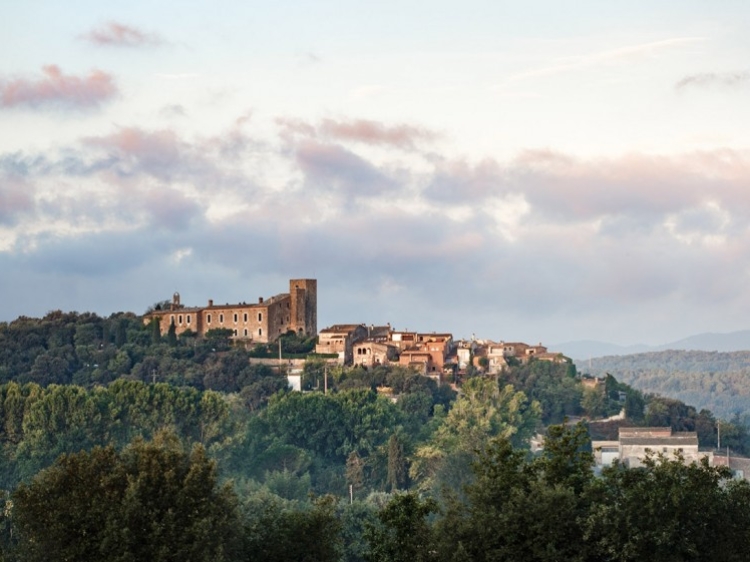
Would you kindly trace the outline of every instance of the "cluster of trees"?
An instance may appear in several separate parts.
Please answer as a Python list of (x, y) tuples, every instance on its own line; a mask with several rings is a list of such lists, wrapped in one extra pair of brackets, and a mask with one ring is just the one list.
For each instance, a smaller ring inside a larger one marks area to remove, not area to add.
[[(44, 386), (73, 384), (89, 388), (110, 383), (121, 378), (145, 382), (164, 382), (176, 386), (188, 386), (201, 390), (214, 390), (224, 392), (238, 392), (251, 385), (257, 402), (261, 402), (286, 385), (268, 366), (249, 363), (251, 351), (230, 346), (231, 330), (211, 330), (205, 338), (198, 338), (195, 333), (187, 332), (178, 337), (161, 336), (157, 325), (144, 325), (142, 319), (131, 313), (116, 313), (105, 319), (93, 314), (64, 313), (56, 310), (39, 319), (22, 317), (10, 323), (0, 323), (0, 383), (14, 381), (22, 383), (31, 382)], [(294, 335), (289, 341), (297, 341)]]
[(19, 384), (13, 381), (0, 386), (0, 488), (13, 489), (20, 481), (27, 480), (40, 470), (50, 465), (59, 455), (109, 445), (120, 449), (137, 437), (149, 439), (164, 428), (171, 428), (186, 442), (217, 446), (233, 434), (237, 421), (232, 400), (217, 392), (175, 387), (164, 383), (147, 384), (136, 381), (118, 380), (108, 386), (89, 389), (73, 385), (53, 385), (42, 387), (34, 383)]
[[(608, 417), (625, 409), (628, 424), (667, 426), (679, 431), (697, 431), (702, 445), (714, 444), (718, 422), (708, 410), (697, 410), (677, 400), (644, 393), (608, 375), (602, 385), (584, 387), (572, 364), (537, 361), (514, 365), (496, 378), (474, 373), (465, 379), (460, 392), (400, 366), (330, 367), (322, 359), (310, 358), (303, 369), (303, 393), (289, 392), (285, 377), (250, 360), (253, 355), (278, 355), (277, 344), (249, 351), (231, 345), (227, 330), (214, 330), (201, 339), (190, 333), (164, 336), (133, 314), (119, 313), (104, 319), (92, 314), (52, 312), (42, 319), (23, 318), (0, 325), (0, 485), (7, 503), (0, 526), (8, 559), (38, 560), (59, 541), (60, 559), (319, 560), (623, 560), (702, 560), (706, 552), (704, 527), (714, 532), (713, 522), (694, 523), (660, 511), (659, 503), (674, 494), (677, 509), (691, 508), (691, 493), (735, 516), (733, 531), (747, 534), (746, 515), (739, 506), (748, 496), (744, 485), (731, 482), (725, 472), (704, 466), (685, 467), (670, 459), (655, 459), (642, 471), (629, 472), (617, 467), (594, 478), (583, 426), (571, 431), (557, 425), (569, 416)], [(750, 452), (750, 437), (739, 419), (721, 423), (722, 443), (739, 452)], [(525, 447), (530, 437), (552, 423), (544, 455), (534, 459)], [(292, 334), (281, 339), (284, 355), (310, 351), (312, 341)], [(670, 558), (663, 546), (683, 532), (691, 533), (690, 546)], [(166, 548), (181, 528), (186, 535), (178, 547)], [(616, 432), (615, 422), (597, 427), (599, 433)], [(54, 519), (67, 504), (70, 520)], [(44, 511), (42, 495), (50, 495), (49, 512)], [(640, 516), (657, 530), (640, 528)], [(618, 529), (623, 525), (633, 529), (637, 537)], [(649, 511), (638, 513), (639, 502)]]
[(750, 419), (750, 387), (746, 384), (750, 373), (750, 352), (715, 352), (670, 350), (664, 351), (591, 359), (591, 372), (602, 376), (607, 373), (645, 393), (656, 394), (680, 400), (701, 409), (705, 409), (724, 419), (733, 418), (744, 424)]
[(471, 466), (472, 478), (459, 488), (446, 487), (430, 496), (413, 491), (375, 494), (354, 501), (327, 495), (301, 500), (286, 500), (262, 490), (244, 494), (220, 480), (216, 464), (199, 444), (187, 450), (174, 434), (159, 433), (151, 443), (139, 439), (120, 451), (108, 446), (64, 456), (7, 497), (0, 521), (1, 559), (21, 561), (180, 560), (281, 562), (287, 560), (326, 562), (460, 562), (501, 560), (531, 562), (585, 562), (744, 561), (750, 549), (750, 483), (733, 479), (728, 469), (699, 464), (685, 465), (681, 458), (649, 457), (644, 468), (626, 469), (617, 464), (594, 477), (585, 426), (551, 426), (541, 455), (534, 457), (512, 445), (511, 440), (501, 434), (485, 441)]

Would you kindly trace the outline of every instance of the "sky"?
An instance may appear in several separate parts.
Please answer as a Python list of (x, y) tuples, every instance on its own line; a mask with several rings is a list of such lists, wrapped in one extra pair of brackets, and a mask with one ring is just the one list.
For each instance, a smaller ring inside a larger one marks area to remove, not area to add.
[(248, 301), (288, 291), (289, 278), (318, 278), (318, 329), (337, 323), (390, 324), (399, 329), (452, 332), (455, 336), (550, 344), (589, 339), (623, 344), (661, 344), (698, 333), (749, 329), (750, 297), (750, 3), (743, 1), (461, 1), (147, 1), (0, 1), (0, 321), (61, 310), (138, 313), (178, 291), (187, 305)]

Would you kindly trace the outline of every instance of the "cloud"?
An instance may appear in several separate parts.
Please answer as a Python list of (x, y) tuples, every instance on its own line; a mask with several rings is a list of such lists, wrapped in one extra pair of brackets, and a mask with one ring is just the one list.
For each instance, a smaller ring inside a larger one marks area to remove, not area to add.
[(175, 133), (170, 130), (147, 131), (139, 128), (125, 127), (112, 134), (98, 137), (90, 137), (83, 140), (85, 144), (105, 151), (108, 155), (111, 162), (116, 163), (114, 167), (120, 175), (131, 175), (137, 172), (145, 172), (158, 178), (168, 180), (179, 170), (179, 166), (182, 161), (182, 154), (186, 147)]
[(675, 89), (679, 91), (691, 88), (703, 88), (715, 86), (733, 88), (742, 86), (750, 81), (750, 71), (742, 71), (740, 72), (718, 73), (711, 72), (709, 73), (699, 73), (686, 76), (679, 80), (675, 85)]
[[(261, 142), (245, 134), (242, 116), (218, 136), (188, 138), (169, 128), (118, 127), (108, 134), (85, 138), (56, 152), (0, 154), (0, 210), (0, 267), (13, 273), (14, 284), (0, 275), (0, 289), (31, 308), (82, 307), (64, 292), (54, 293), (55, 301), (38, 302), (22, 279), (54, 280), (74, 292), (111, 286), (117, 308), (141, 309), (178, 289), (190, 303), (212, 298), (240, 300), (278, 293), (290, 276), (318, 277), (321, 326), (337, 322), (391, 322), (397, 326), (495, 338), (562, 341), (584, 335), (592, 325), (601, 326), (601, 337), (660, 330), (673, 317), (683, 318), (686, 301), (721, 322), (721, 314), (744, 321), (739, 312), (750, 306), (745, 290), (750, 274), (741, 264), (750, 263), (750, 153), (732, 149), (665, 156), (637, 154), (585, 159), (550, 150), (526, 150), (505, 161), (488, 157), (474, 162), (447, 152), (434, 158), (420, 154), (370, 150), (337, 129), (293, 120), (279, 121), (282, 142)], [(355, 118), (334, 123), (358, 124)]]
[(367, 145), (392, 147), (404, 150), (413, 150), (421, 143), (427, 143), (435, 141), (439, 136), (436, 132), (420, 127), (406, 124), (388, 125), (377, 121), (361, 119), (351, 120), (324, 119), (317, 126), (298, 119), (279, 118), (275, 121), (282, 129), (282, 137), (288, 140), (296, 135), (310, 137), (318, 137), (343, 142), (361, 143)]
[(187, 112), (185, 107), (179, 104), (171, 104), (163, 107), (159, 112), (161, 116), (169, 118), (174, 117), (187, 117)]
[(403, 124), (392, 126), (388, 126), (378, 122), (369, 120), (338, 121), (330, 119), (324, 119), (318, 128), (322, 133), (330, 138), (345, 141), (351, 141), (374, 145), (387, 145), (410, 150), (420, 141), (429, 142), (435, 140), (438, 135), (426, 129)]
[(20, 221), (23, 215), (32, 212), (34, 208), (34, 188), (17, 175), (0, 173), (0, 225), (6, 225), (11, 226)]
[(40, 107), (54, 107), (80, 109), (96, 108), (101, 104), (114, 98), (118, 92), (113, 76), (100, 70), (92, 70), (88, 76), (82, 77), (64, 74), (57, 65), (47, 65), (42, 68), (43, 77), (36, 79), (20, 78), (0, 78), (0, 107), (9, 108), (24, 106), (35, 108)]
[(295, 152), (296, 163), (305, 175), (311, 187), (324, 191), (335, 190), (352, 197), (372, 197), (381, 195), (385, 192), (396, 188), (395, 182), (374, 165), (363, 158), (340, 146), (308, 140), (297, 145)]
[(112, 21), (110, 21), (87, 33), (81, 36), (81, 38), (97, 46), (132, 47), (153, 46), (157, 46), (163, 43), (162, 39), (156, 35), (151, 33), (147, 33), (131, 26)]

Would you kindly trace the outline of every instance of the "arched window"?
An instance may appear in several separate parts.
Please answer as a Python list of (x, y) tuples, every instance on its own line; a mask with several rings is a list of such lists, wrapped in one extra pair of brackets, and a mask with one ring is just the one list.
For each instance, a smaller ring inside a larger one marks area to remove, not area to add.
[(219, 319), (220, 323), (223, 323), (224, 321), (224, 317), (223, 312), (221, 315), (220, 313)]
[(208, 314), (207, 317), (207, 324), (211, 324), (211, 314)]
[(258, 333), (259, 336), (262, 336), (262, 328), (259, 328)]

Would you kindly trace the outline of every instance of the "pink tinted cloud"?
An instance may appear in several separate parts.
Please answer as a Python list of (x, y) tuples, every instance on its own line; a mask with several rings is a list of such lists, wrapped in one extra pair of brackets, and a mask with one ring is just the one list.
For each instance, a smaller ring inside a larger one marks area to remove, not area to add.
[(375, 145), (389, 145), (404, 149), (413, 149), (419, 141), (433, 141), (438, 135), (433, 132), (423, 128), (403, 124), (394, 126), (388, 126), (378, 122), (369, 120), (337, 121), (329, 119), (324, 119), (319, 127), (322, 133), (331, 138), (346, 141), (352, 141)]
[(171, 175), (181, 165), (185, 151), (189, 148), (173, 131), (167, 129), (152, 132), (133, 127), (126, 127), (110, 135), (84, 139), (84, 143), (104, 150), (117, 159), (131, 171), (139, 169), (159, 177)]
[(669, 156), (637, 154), (629, 154), (614, 158), (582, 159), (550, 150), (527, 150), (508, 162), (487, 159), (474, 164), (459, 160), (439, 162), (425, 192), (426, 198), (446, 204), (458, 202), (474, 202), (480, 205), (488, 198), (521, 194), (532, 207), (564, 222), (590, 220), (605, 216), (627, 216), (647, 220), (661, 220), (664, 216), (712, 203), (750, 217), (750, 197), (746, 188), (750, 178), (750, 152), (724, 149)]
[(97, 107), (102, 103), (110, 100), (119, 92), (112, 75), (96, 69), (90, 72), (88, 76), (65, 75), (57, 65), (47, 65), (42, 68), (43, 76), (35, 80), (26, 78), (0, 79), (0, 107), (9, 108), (23, 106), (34, 107), (55, 106), (79, 109)]
[(324, 119), (316, 126), (298, 119), (279, 118), (275, 121), (282, 128), (281, 137), (288, 141), (295, 135), (313, 138), (321, 136), (333, 140), (347, 142), (356, 142), (371, 145), (383, 145), (408, 150), (414, 150), (419, 142), (433, 142), (440, 135), (427, 129), (415, 126), (403, 124), (391, 126), (376, 121), (360, 119), (356, 120), (342, 120)]
[(2, 175), (0, 178), (0, 224), (15, 224), (20, 215), (31, 212), (34, 206), (34, 198), (33, 200), (34, 189), (30, 186), (13, 175)]
[(132, 47), (149, 46), (153, 46), (161, 44), (162, 40), (154, 34), (146, 33), (136, 28), (116, 22), (111, 21), (82, 36), (82, 38), (93, 44), (101, 46)]

